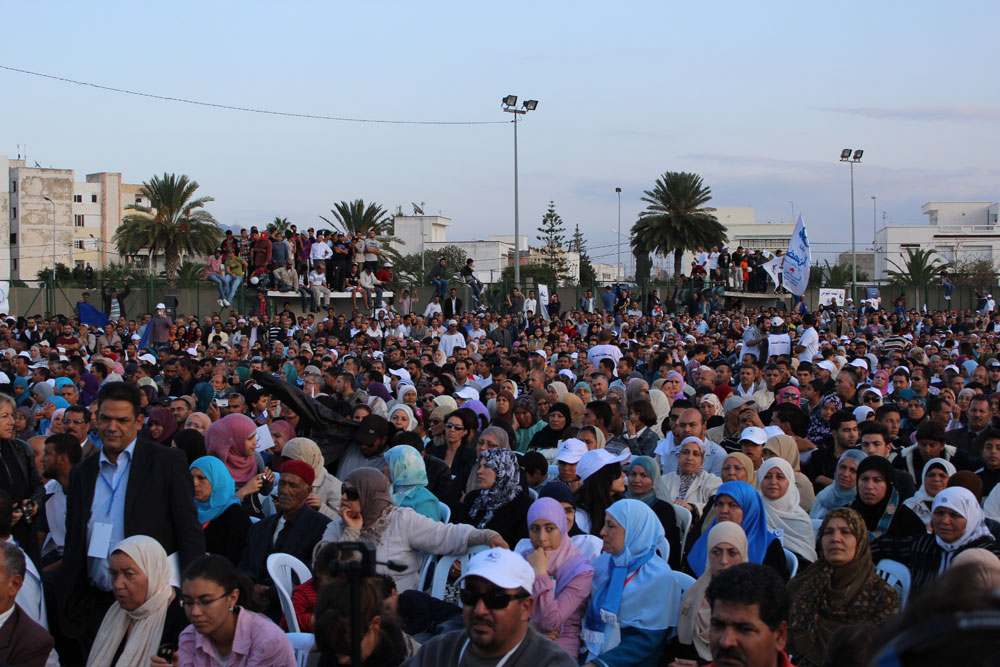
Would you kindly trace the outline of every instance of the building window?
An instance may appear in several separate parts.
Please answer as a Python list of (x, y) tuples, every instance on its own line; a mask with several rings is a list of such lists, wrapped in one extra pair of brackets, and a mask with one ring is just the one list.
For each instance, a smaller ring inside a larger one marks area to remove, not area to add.
[(74, 216), (74, 222), (76, 227), (84, 227), (84, 222), (85, 216), (78, 214)]
[(17, 234), (15, 233), (11, 233), (10, 236), (10, 242), (9, 240), (10, 245), (17, 245)]
[(96, 194), (92, 194), (91, 197), (91, 202), (93, 203), (97, 203), (98, 199)]
[(74, 243), (74, 247), (78, 249), (83, 250), (85, 249), (85, 241), (83, 240), (75, 240)]
[(81, 260), (76, 260), (75, 263), (75, 267), (79, 269), (83, 269), (85, 265), (85, 261)]
[(136, 196), (135, 199), (135, 205), (137, 206), (142, 205), (142, 197), (140, 196)]
[(73, 200), (76, 203), (82, 203), (82, 195), (79, 194), (75, 194)]

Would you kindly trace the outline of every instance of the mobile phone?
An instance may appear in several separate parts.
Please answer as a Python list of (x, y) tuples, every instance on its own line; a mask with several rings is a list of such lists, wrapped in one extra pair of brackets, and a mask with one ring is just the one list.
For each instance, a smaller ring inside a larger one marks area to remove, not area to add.
[(173, 657), (173, 653), (177, 651), (178, 647), (176, 644), (167, 643), (159, 646), (156, 652), (156, 656), (171, 662)]
[(216, 398), (215, 403), (216, 407), (221, 408), (226, 408), (229, 404), (229, 400), (225, 398)]

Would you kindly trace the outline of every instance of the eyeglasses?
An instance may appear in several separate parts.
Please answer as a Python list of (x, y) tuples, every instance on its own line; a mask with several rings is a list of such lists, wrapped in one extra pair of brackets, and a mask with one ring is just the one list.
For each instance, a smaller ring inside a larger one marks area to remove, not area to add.
[(360, 498), (359, 492), (356, 488), (346, 487), (342, 487), (342, 494), (350, 501), (358, 501)]
[(479, 592), (464, 588), (460, 590), (460, 600), (464, 606), (474, 607), (481, 599), (487, 609), (496, 610), (503, 609), (509, 605), (512, 600), (523, 599), (530, 596), (526, 593), (510, 594), (497, 590), (492, 590), (485, 592)]
[(454, 424), (452, 423), (446, 423), (445, 428), (452, 430), (456, 430), (463, 431), (468, 430), (463, 427), (464, 426)]
[(228, 596), (230, 593), (225, 593), (214, 599), (201, 599), (197, 600), (193, 599), (181, 599), (181, 606), (187, 609), (193, 609), (197, 607), (205, 608), (214, 603)]
[(76, 420), (64, 419), (63, 421), (65, 425), (82, 425), (86, 423), (88, 423), (87, 422), (80, 420)]
[(863, 402), (867, 403), (871, 402), (872, 403), (877, 403), (881, 402), (881, 398), (874, 396), (871, 395), (864, 397)]

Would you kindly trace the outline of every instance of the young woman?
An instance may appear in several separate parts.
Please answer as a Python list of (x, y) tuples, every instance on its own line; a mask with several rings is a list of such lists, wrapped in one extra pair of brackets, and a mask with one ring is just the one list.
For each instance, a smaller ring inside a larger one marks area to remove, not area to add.
[(440, 500), (426, 488), (428, 481), (424, 459), (416, 449), (408, 445), (398, 445), (389, 449), (385, 454), (389, 478), (392, 484), (392, 495), (394, 503), (399, 507), (409, 507), (418, 513), (435, 521), (441, 521)]
[(669, 561), (672, 569), (680, 568), (682, 547), (680, 543), (680, 533), (672, 503), (668, 500), (669, 494), (662, 481), (659, 466), (654, 457), (638, 456), (633, 458), (628, 470), (626, 497), (644, 502), (651, 508), (660, 521), (670, 548)]
[(199, 521), (204, 531), (207, 553), (225, 556), (234, 566), (238, 563), (246, 543), (246, 538), (251, 522), (236, 495), (235, 484), (231, 475), (223, 462), (214, 456), (204, 456), (194, 461), (190, 466)]
[(222, 460), (233, 477), (237, 487), (237, 495), (250, 516), (262, 517), (263, 513), (259, 494), (268, 496), (273, 488), (274, 476), (271, 471), (263, 466), (263, 462), (255, 452), (257, 441), (255, 423), (248, 417), (241, 414), (231, 414), (210, 425), (205, 436), (208, 453)]
[(587, 451), (577, 464), (577, 472), (581, 479), (581, 485), (574, 493), (577, 509), (576, 521), (582, 531), (595, 535), (599, 535), (603, 525), (607, 510), (614, 502), (624, 497), (627, 489), (627, 479), (620, 462), (613, 462), (601, 465), (607, 458), (606, 450)]
[(772, 458), (765, 461), (757, 473), (766, 512), (768, 526), (773, 530), (782, 532), (782, 545), (797, 556), (800, 562), (807, 564), (816, 561), (815, 538), (810, 516), (799, 506), (799, 492), (794, 483), (794, 473), (789, 463), (782, 458)]
[[(571, 419), (571, 413), (569, 407), (563, 403), (557, 402), (551, 406), (548, 416), (548, 424), (534, 435), (529, 444), (529, 450), (548, 449), (557, 448), (560, 441), (565, 438), (565, 434), (570, 427)], [(551, 383), (550, 388), (554, 385), (563, 383)]]

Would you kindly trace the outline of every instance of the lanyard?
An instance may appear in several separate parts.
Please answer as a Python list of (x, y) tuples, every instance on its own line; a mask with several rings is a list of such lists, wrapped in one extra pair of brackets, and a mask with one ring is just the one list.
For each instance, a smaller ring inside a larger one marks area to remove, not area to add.
[(104, 471), (101, 472), (100, 477), (107, 486), (111, 494), (109, 500), (105, 516), (105, 520), (110, 518), (111, 511), (116, 495), (127, 472), (130, 466), (131, 458), (124, 464), (118, 477), (117, 483), (113, 486), (112, 485), (105, 476)]
[[(503, 667), (503, 666), (511, 656), (519, 647), (524, 640), (522, 637), (522, 640), (503, 656), (502, 659), (493, 667)], [(471, 640), (467, 639), (463, 646), (458, 659), (457, 664), (460, 665), (464, 656), (466, 650)]]

